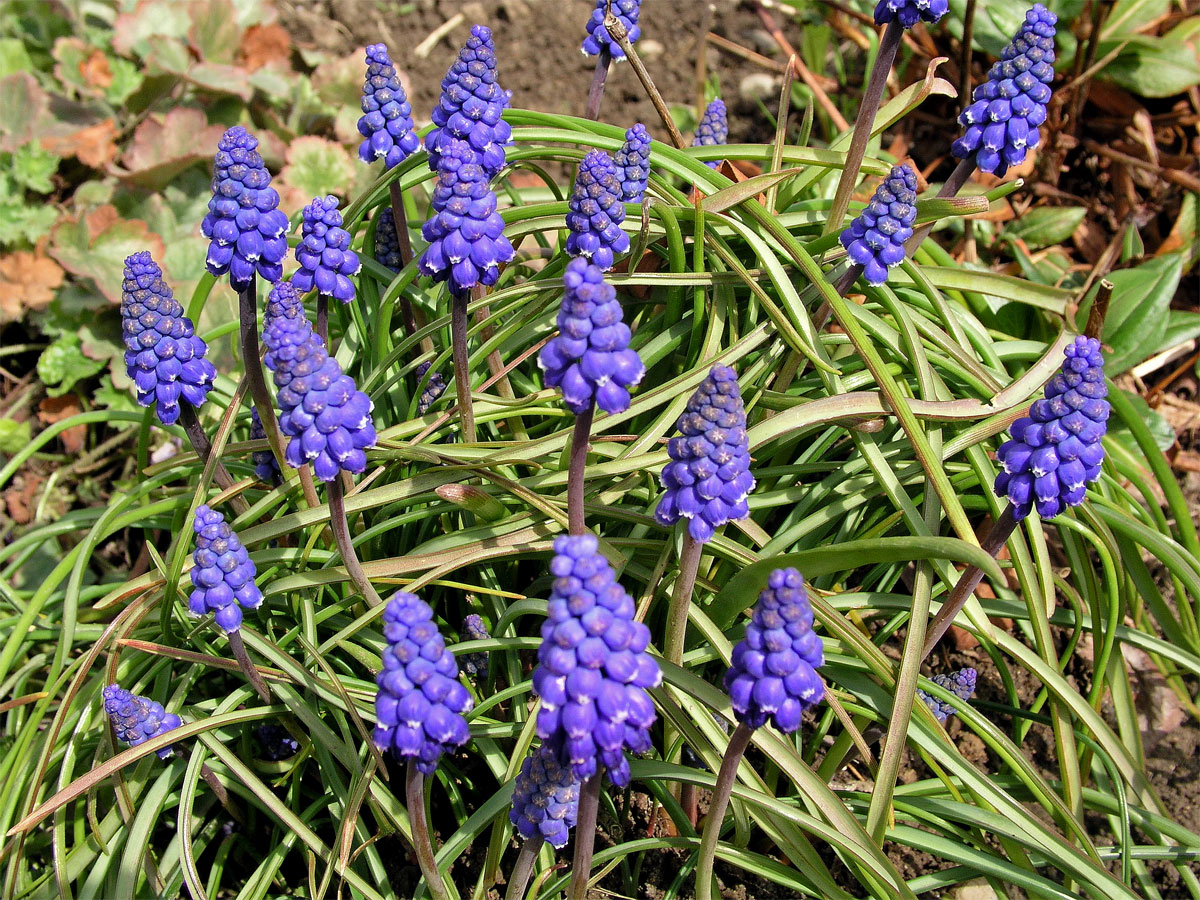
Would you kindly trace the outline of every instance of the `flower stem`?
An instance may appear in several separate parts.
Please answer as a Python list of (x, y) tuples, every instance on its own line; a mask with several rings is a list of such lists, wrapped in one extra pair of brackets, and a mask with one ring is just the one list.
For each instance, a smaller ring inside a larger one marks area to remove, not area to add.
[(711, 900), (715, 853), (725, 812), (729, 802), (738, 767), (754, 731), (743, 723), (739, 723), (730, 738), (725, 752), (711, 799), (701, 840), (696, 878), (696, 900)]
[(322, 342), (328, 348), (329, 344), (328, 339), (328, 298), (322, 294), (318, 294), (316, 304), (316, 331)]
[(621, 47), (643, 87), (646, 91), (667, 131), (674, 146), (678, 148), (684, 147), (684, 141), (673, 120), (666, 104), (661, 95), (654, 85), (644, 65), (629, 39), (625, 27), (615, 15), (609, 11), (603, 23), (611, 38)]
[(823, 234), (829, 234), (839, 229), (848, 208), (870, 137), (889, 74), (902, 39), (903, 29), (899, 21), (893, 20), (887, 24), (883, 33), (875, 62), (867, 82), (854, 126), (852, 137), (828, 219), (825, 224)]
[[(180, 403), (180, 420), (191, 443), (203, 465), (209, 466), (212, 453), (211, 443), (199, 420), (195, 410), (188, 402), (184, 401)], [(230, 490), (235, 482), (224, 464), (218, 460), (213, 470), (213, 479), (222, 490)], [(239, 515), (248, 511), (250, 505), (238, 494), (230, 501)]]
[[(268, 442), (281, 470), (286, 471), (287, 465), (282, 437), (275, 414), (275, 406), (266, 384), (260, 359), (256, 276), (252, 276), (246, 288), (239, 292), (239, 326), (241, 351), (250, 393), (258, 413)], [(308, 490), (304, 494), (308, 499)], [(315, 501), (315, 492), (311, 499)]]
[(568, 519), (569, 535), (583, 535), (586, 531), (584, 504), (584, 494), (586, 459), (589, 443), (590, 431), (594, 417), (595, 405), (593, 398), (584, 412), (577, 415), (573, 430), (569, 461), (568, 484)]
[(270, 692), (257, 669), (250, 660), (240, 630), (233, 630), (228, 635), (231, 650), (240, 668), (265, 705), (270, 705), (272, 701)]
[[(972, 175), (976, 168), (975, 155), (973, 154), (959, 162), (955, 169), (939, 191), (936, 197), (945, 198), (956, 196)], [(906, 254), (911, 259), (922, 242), (932, 229), (934, 223), (930, 222), (923, 225), (918, 228), (905, 244)]]
[(451, 326), (451, 337), (454, 378), (457, 396), (463, 439), (465, 443), (476, 443), (477, 437), (470, 387), (468, 361), (467, 311), (469, 295), (465, 293), (452, 295)]
[(575, 849), (572, 866), (572, 873), (568, 894), (568, 900), (586, 900), (587, 891), (594, 848), (599, 801), (603, 776), (603, 766), (599, 765), (596, 773), (582, 785), (578, 806)]
[[(844, 297), (855, 283), (864, 270), (864, 265), (854, 263), (847, 269), (834, 285), (834, 289), (839, 296)], [(823, 301), (812, 317), (815, 332), (821, 332), (831, 317), (832, 309), (828, 301)], [(790, 379), (782, 385), (785, 390)]]
[(370, 606), (380, 606), (383, 601), (372, 585), (361, 564), (354, 549), (347, 521), (343, 486), (339, 477), (335, 478), (327, 484), (330, 513), (330, 523), (334, 537), (348, 574), (351, 580)]
[[(922, 660), (927, 657), (950, 626), (958, 613), (973, 594), (983, 576), (983, 572), (975, 566), (968, 566), (962, 573), (949, 597), (929, 625), (921, 655)], [(1013, 514), (1013, 506), (1009, 504), (981, 542), (981, 548), (994, 559), (1015, 529), (1018, 523)]]
[(664, 659), (676, 665), (680, 665), (682, 661), (689, 609), (704, 544), (692, 538), (691, 533), (685, 533), (679, 560), (679, 574), (675, 583), (668, 614), (668, 622), (664, 645)]
[(598, 120), (608, 72), (611, 64), (611, 52), (609, 47), (606, 43), (601, 48), (596, 65), (592, 84), (589, 92), (586, 111), (586, 118), (593, 120)]
[(514, 867), (509, 877), (508, 884), (505, 895), (505, 900), (523, 900), (527, 886), (544, 839), (540, 837), (527, 839), (523, 841)]
[(426, 812), (426, 804), (424, 794), (424, 777), (417, 767), (415, 761), (410, 759), (407, 766), (406, 789), (406, 798), (413, 845), (427, 887), (434, 900), (448, 900), (448, 893), (437, 867), (431, 840)]
[[(413, 257), (402, 190), (398, 180), (394, 180), (389, 186), (390, 198), (393, 211), (395, 230), (400, 258), (401, 268), (406, 267)], [(416, 332), (417, 326), (414, 310), (408, 292), (403, 292), (400, 298), (402, 322), (406, 332), (410, 336)]]

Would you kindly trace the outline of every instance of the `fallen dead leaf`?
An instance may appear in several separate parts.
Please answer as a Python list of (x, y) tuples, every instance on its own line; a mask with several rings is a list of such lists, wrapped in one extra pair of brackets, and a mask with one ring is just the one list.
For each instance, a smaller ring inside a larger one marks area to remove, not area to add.
[[(37, 417), (45, 425), (51, 425), (69, 417), (80, 414), (82, 410), (79, 398), (72, 394), (56, 397), (46, 397), (39, 404)], [(86, 441), (87, 427), (84, 423), (70, 427), (60, 433), (59, 438), (66, 453), (73, 455), (81, 452)]]
[(34, 500), (43, 479), (38, 475), (30, 473), (23, 473), (15, 478), (12, 485), (3, 495), (9, 517), (18, 525), (28, 524), (32, 519)]
[(17, 251), (0, 257), (0, 323), (19, 320), (27, 311), (45, 309), (54, 298), (55, 292), (63, 283), (64, 270), (46, 254), (46, 241), (42, 240), (32, 251)]
[(118, 130), (112, 117), (64, 136), (43, 137), (41, 143), (43, 148), (60, 156), (74, 156), (87, 166), (98, 169), (103, 169), (116, 159), (119, 150), (115, 142)]
[(239, 51), (239, 59), (244, 67), (252, 72), (274, 62), (281, 62), (287, 65), (291, 54), (291, 40), (287, 30), (275, 22), (271, 24), (250, 26), (243, 35)]
[(80, 74), (89, 85), (102, 89), (108, 88), (113, 83), (113, 76), (107, 56), (102, 50), (94, 49), (87, 59), (79, 63)]

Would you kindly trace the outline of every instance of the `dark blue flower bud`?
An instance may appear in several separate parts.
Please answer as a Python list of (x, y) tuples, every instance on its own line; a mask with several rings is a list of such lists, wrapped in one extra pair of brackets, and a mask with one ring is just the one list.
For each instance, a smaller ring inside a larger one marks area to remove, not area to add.
[(503, 90), (498, 83), (496, 57), (491, 30), (485, 26), (473, 25), (469, 38), (443, 80), (441, 97), (431, 116), (435, 127), (428, 135), (425, 143), (431, 170), (441, 172), (441, 160), (452, 140), (463, 140), (477, 154), (476, 161), (485, 171), (485, 181), (489, 181), (505, 165), (505, 150), (511, 139), (511, 128), (500, 116), (510, 104), (511, 93)]
[[(162, 705), (156, 701), (132, 693), (116, 684), (110, 684), (103, 689), (104, 706), (118, 740), (131, 746), (136, 746), (181, 726), (183, 721), (178, 715), (166, 713)], [(172, 756), (173, 748), (169, 746), (157, 751), (157, 755), (163, 760)]]
[[(727, 143), (728, 131), (726, 106), (720, 98), (716, 98), (708, 104), (698, 126), (692, 143), (693, 147), (704, 146), (723, 145)], [(713, 160), (704, 164), (710, 168), (719, 168), (719, 161)]]
[(726, 523), (749, 516), (746, 498), (756, 483), (749, 470), (750, 459), (744, 407), (734, 369), (719, 365), (713, 367), (691, 398), (676, 425), (682, 435), (669, 440), (667, 449), (670, 460), (662, 470), (661, 481), (666, 492), (659, 502), (654, 516), (661, 525), (669, 526), (683, 518), (688, 519), (689, 534), (696, 541), (705, 542), (711, 539), (715, 529)]
[(255, 736), (260, 748), (260, 758), (267, 761), (276, 762), (288, 759), (295, 755), (300, 749), (299, 743), (284, 727), (272, 722), (267, 722), (259, 725), (255, 730)]
[(395, 223), (394, 211), (391, 206), (386, 206), (379, 215), (375, 232), (375, 259), (394, 273), (398, 273), (402, 268), (401, 253)]
[(948, 0), (879, 0), (875, 10), (874, 17), (877, 25), (883, 25), (897, 20), (902, 27), (909, 29), (915, 26), (918, 21), (924, 21), (931, 24), (935, 23), (945, 15), (948, 10)]
[(1010, 430), (1012, 438), (1002, 444), (997, 453), (997, 460), (1004, 468), (996, 479), (994, 488), (998, 497), (1007, 497), (1012, 504), (1014, 517), (1020, 522), (1034, 509), (1044, 519), (1053, 518), (1067, 507), (1082, 504), (1086, 494), (1086, 485), (1098, 479), (1105, 454), (1101, 440), (1106, 432), (1110, 411), (1099, 340), (1079, 336), (1066, 349), (1063, 367), (1046, 385), (1044, 399), (1033, 402), (1029, 415), (1014, 422)]
[[(976, 686), (977, 674), (975, 668), (966, 668), (946, 673), (934, 675), (931, 680), (950, 691), (961, 700), (966, 701), (973, 695)], [(952, 704), (938, 699), (918, 688), (917, 694), (921, 701), (925, 703), (940, 722), (944, 722), (957, 711)]]
[(876, 190), (870, 202), (859, 216), (840, 234), (840, 240), (852, 261), (864, 267), (863, 275), (868, 284), (879, 285), (886, 281), (888, 269), (902, 262), (906, 258), (905, 243), (912, 235), (916, 216), (916, 177), (911, 167), (905, 164), (893, 168), (888, 176)]
[[(419, 415), (425, 415), (433, 405), (444, 393), (447, 387), (447, 383), (440, 372), (434, 372), (429, 378), (418, 399), (417, 409)], [(415, 374), (416, 379), (419, 384), (430, 367), (430, 362), (422, 362), (417, 368)]]
[[(290, 282), (282, 281), (273, 286), (268, 294), (263, 323), (264, 342), (267, 348), (264, 358), (265, 366), (274, 373), (280, 368), (288, 368), (294, 360), (298, 348), (308, 340), (308, 334), (311, 330), (299, 294)], [(267, 340), (268, 333), (272, 339)]]
[(553, 749), (544, 744), (527, 756), (523, 762), (515, 783), (510, 821), (525, 840), (540, 837), (556, 848), (562, 848), (568, 843), (569, 831), (576, 825), (580, 783), (572, 774), (570, 768), (562, 765)]
[(135, 382), (138, 403), (143, 406), (154, 406), (160, 421), (169, 426), (178, 420), (180, 397), (194, 407), (202, 405), (215, 380), (216, 369), (206, 358), (207, 344), (195, 335), (192, 322), (183, 313), (183, 309), (163, 279), (161, 270), (146, 250), (126, 257), (123, 275), (121, 313), (127, 373)]
[(229, 272), (231, 285), (239, 292), (248, 287), (256, 272), (269, 282), (278, 282), (282, 276), (282, 261), (287, 252), (288, 218), (278, 209), (279, 195), (270, 185), (271, 178), (257, 150), (258, 141), (241, 126), (235, 126), (224, 132), (214, 159), (213, 196), (201, 227), (204, 236), (211, 239), (206, 264), (208, 271), (216, 276)]
[(1039, 126), (1045, 121), (1054, 73), (1056, 23), (1058, 17), (1038, 2), (1026, 14), (1025, 21), (989, 72), (988, 80), (974, 89), (971, 104), (960, 114), (959, 121), (965, 128), (964, 134), (952, 146), (953, 155), (963, 160), (973, 154), (978, 169), (1003, 177), (1009, 167), (1023, 162), (1029, 150), (1039, 145), (1040, 137)]
[(354, 286), (348, 277), (359, 273), (361, 264), (357, 254), (350, 247), (351, 236), (342, 227), (342, 217), (339, 211), (337, 198), (331, 195), (316, 199), (304, 208), (302, 215), (302, 239), (294, 251), (301, 268), (292, 276), (291, 282), (297, 291), (305, 293), (315, 288), (321, 294), (348, 303), (356, 296)]
[[(267, 484), (277, 484), (282, 480), (281, 471), (273, 453), (269, 450), (252, 451), (251, 458), (255, 466), (255, 475), (261, 481)], [(266, 440), (266, 434), (256, 407), (252, 406), (250, 436), (250, 440)]]
[(587, 258), (601, 269), (607, 271), (613, 267), (615, 256), (629, 251), (630, 239), (619, 227), (625, 218), (622, 184), (615, 164), (608, 154), (600, 150), (593, 150), (587, 154), (581, 162), (569, 203), (569, 211), (565, 220), (570, 231), (566, 244), (566, 251), (570, 256)]
[[(608, 48), (613, 60), (625, 60), (625, 53), (617, 43), (611, 39), (603, 23), (609, 6), (610, 0), (596, 0), (596, 5), (586, 25), (587, 34), (583, 40), (581, 48), (585, 55), (594, 56), (598, 55), (604, 47)], [(611, 10), (614, 15), (624, 26), (631, 44), (636, 42), (641, 34), (639, 21), (641, 0), (611, 0)]]
[(188, 604), (190, 614), (197, 617), (212, 613), (218, 626), (226, 633), (236, 632), (243, 620), (242, 609), (255, 609), (263, 603), (263, 595), (255, 582), (256, 568), (243, 545), (220, 513), (204, 504), (196, 509), (194, 521), (196, 544), (190, 576), (193, 587)]
[(646, 127), (639, 122), (626, 131), (624, 144), (615, 157), (615, 163), (619, 179), (622, 185), (622, 200), (627, 203), (641, 203), (648, 184), (650, 168), (651, 139)]
[(414, 125), (411, 108), (385, 44), (379, 43), (366, 47), (366, 76), (362, 90), (361, 109), (364, 114), (357, 122), (358, 131), (365, 139), (359, 147), (359, 157), (369, 163), (383, 157), (386, 170), (397, 165), (418, 149), (420, 144)]
[(737, 719), (752, 729), (762, 727), (770, 719), (781, 732), (790, 733), (800, 728), (802, 711), (819, 703), (824, 698), (824, 684), (816, 669), (824, 664), (822, 640), (813, 630), (813, 614), (801, 574), (794, 567), (772, 571), (754, 609), (743, 640), (734, 647), (730, 668), (723, 679)]
[(650, 635), (646, 625), (634, 620), (635, 604), (618, 582), (606, 559), (599, 554), (597, 537), (590, 535), (556, 537), (551, 572), (555, 576), (532, 685), (543, 702), (537, 718), (537, 733), (580, 782), (592, 777), (603, 764), (613, 785), (627, 786), (631, 773), (624, 752), (645, 753), (651, 748), (649, 730), (657, 715), (647, 690), (661, 684), (661, 670), (647, 651)]
[(464, 714), (472, 708), (473, 702), (467, 690), (458, 680), (458, 669), (454, 656), (448, 651), (428, 605), (414, 594), (398, 592), (388, 602), (383, 615), (383, 631), (388, 644), (383, 655), (383, 667), (377, 676), (375, 745), (383, 752), (390, 750), (397, 756), (414, 760), (418, 769), (427, 776), (433, 773), (442, 754), (466, 743), (470, 736)]
[[(461, 631), (463, 640), (484, 640), (490, 636), (482, 617), (477, 614), (469, 614), (464, 618)], [(487, 678), (489, 666), (488, 652), (483, 652), (464, 654), (462, 658), (463, 668), (466, 673), (481, 678)]]

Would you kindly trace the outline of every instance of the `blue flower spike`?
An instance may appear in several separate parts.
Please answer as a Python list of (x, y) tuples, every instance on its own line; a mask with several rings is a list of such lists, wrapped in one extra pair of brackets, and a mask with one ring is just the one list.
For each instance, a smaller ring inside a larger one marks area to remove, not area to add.
[(1026, 14), (1025, 20), (1011, 42), (989, 72), (987, 81), (975, 88), (970, 105), (960, 114), (959, 121), (965, 128), (964, 134), (952, 146), (953, 155), (962, 160), (973, 155), (979, 169), (1003, 178), (1009, 167), (1023, 163), (1028, 152), (1040, 144), (1040, 126), (1045, 122), (1054, 74), (1056, 23), (1058, 17), (1038, 2)]
[(1053, 518), (1067, 508), (1081, 504), (1085, 498), (1086, 486), (1099, 478), (1105, 454), (1102, 442), (1111, 410), (1099, 340), (1080, 335), (1066, 347), (1063, 366), (1046, 385), (1044, 398), (1033, 402), (1029, 415), (1018, 419), (1010, 429), (1011, 439), (1003, 443), (997, 452), (997, 460), (1004, 469), (996, 478), (994, 489), (998, 497), (1007, 497), (1012, 505), (1014, 518), (1020, 522), (1034, 510), (1043, 519)]
[[(931, 680), (951, 692), (962, 701), (967, 701), (975, 692), (977, 673), (974, 668), (964, 668), (950, 672), (934, 675)], [(945, 723), (948, 718), (956, 713), (955, 706), (939, 699), (918, 688), (917, 694), (920, 700), (927, 705), (939, 722)]]
[(650, 635), (647, 626), (634, 620), (635, 604), (617, 581), (608, 561), (598, 552), (598, 540), (593, 534), (556, 537), (551, 572), (555, 575), (532, 684), (542, 703), (536, 723), (538, 735), (555, 750), (559, 761), (581, 782), (593, 777), (603, 764), (612, 783), (622, 788), (630, 782), (630, 769), (624, 752), (645, 753), (651, 749), (650, 729), (657, 715), (647, 690), (661, 684), (661, 670), (647, 651)]
[(322, 198), (315, 198), (302, 212), (302, 241), (296, 246), (295, 256), (301, 267), (290, 279), (296, 290), (305, 293), (315, 288), (319, 294), (347, 303), (354, 299), (355, 289), (349, 278), (360, 271), (361, 263), (355, 251), (350, 249), (351, 235), (341, 227), (343, 222), (336, 196), (328, 195)]
[[(429, 378), (418, 399), (417, 408), (419, 415), (425, 415), (433, 405), (444, 393), (447, 387), (445, 380), (440, 372), (434, 372)], [(415, 377), (419, 385), (432, 364), (428, 362), (421, 362), (415, 371)]]
[(256, 729), (254, 733), (260, 749), (260, 758), (273, 762), (279, 762), (290, 758), (300, 751), (300, 743), (282, 726), (272, 722), (261, 723)]
[(560, 849), (568, 843), (570, 829), (576, 824), (581, 784), (568, 767), (561, 764), (552, 748), (544, 744), (532, 751), (523, 762), (515, 783), (510, 821), (525, 840), (542, 838), (553, 847)]
[(565, 292), (557, 320), (560, 333), (544, 346), (537, 362), (544, 372), (545, 384), (562, 389), (565, 404), (574, 413), (582, 415), (594, 401), (603, 411), (613, 414), (625, 411), (631, 403), (629, 388), (637, 384), (646, 370), (636, 351), (630, 348), (631, 331), (622, 320), (622, 311), (613, 287), (606, 282), (600, 269), (583, 259), (573, 259), (568, 263), (564, 276)]
[[(460, 632), (463, 640), (483, 640), (490, 637), (482, 617), (477, 614), (469, 614), (464, 618)], [(465, 654), (462, 656), (463, 669), (467, 674), (483, 678), (487, 678), (489, 667), (489, 659), (487, 651)]]
[[(697, 127), (692, 146), (696, 147), (705, 146), (723, 145), (727, 143), (728, 131), (726, 106), (720, 98), (716, 98), (708, 104)], [(712, 160), (705, 163), (707, 167), (715, 169), (719, 167), (719, 161)]]
[(592, 150), (581, 161), (574, 187), (568, 202), (569, 210), (566, 217), (569, 234), (566, 243), (566, 252), (572, 257), (584, 257), (604, 271), (612, 269), (616, 256), (628, 252), (631, 242), (620, 226), (625, 219), (624, 190), (618, 170), (612, 158), (602, 150)]
[[(610, 37), (604, 23), (610, 0), (596, 0), (595, 8), (585, 26), (587, 33), (582, 43), (581, 48), (584, 54), (590, 56), (599, 55), (602, 49), (607, 47), (614, 61), (625, 59), (625, 54), (621, 47)], [(611, 8), (612, 12), (625, 28), (631, 44), (636, 42), (641, 34), (639, 22), (641, 0), (611, 0)]]
[(375, 249), (374, 256), (377, 261), (394, 273), (399, 273), (403, 267), (400, 248), (396, 229), (394, 211), (391, 206), (385, 206), (380, 214), (376, 225), (375, 236)]
[(458, 679), (458, 667), (433, 619), (433, 610), (416, 595), (398, 591), (387, 603), (383, 617), (383, 629), (387, 644), (383, 657), (383, 667), (377, 676), (375, 745), (383, 752), (392, 751), (396, 756), (413, 761), (421, 774), (430, 775), (435, 771), (441, 756), (466, 743), (470, 733), (464, 716), (473, 706), (471, 696)]
[(876, 25), (884, 25), (896, 21), (904, 28), (911, 30), (920, 20), (932, 25), (940, 20), (948, 10), (948, 0), (879, 0), (874, 12), (874, 17)]
[(502, 89), (497, 80), (497, 62), (491, 29), (475, 24), (467, 41), (441, 83), (443, 93), (431, 116), (435, 128), (427, 135), (425, 143), (431, 170), (441, 172), (442, 157), (454, 140), (464, 141), (475, 153), (475, 162), (483, 168), (488, 182), (504, 167), (506, 147), (511, 141), (511, 128), (500, 116), (510, 104), (511, 93)]
[(912, 235), (916, 216), (917, 185), (915, 173), (908, 164), (894, 167), (877, 189), (867, 206), (840, 235), (840, 241), (853, 262), (863, 267), (863, 276), (869, 285), (878, 285), (886, 282), (888, 270), (902, 262), (906, 258), (905, 243)]
[[(267, 484), (278, 484), (282, 479), (281, 471), (273, 453), (269, 449), (252, 452), (251, 459), (254, 464), (255, 475), (261, 481)], [(266, 440), (266, 434), (256, 407), (252, 406), (251, 414), (250, 440)]]
[(750, 459), (744, 407), (735, 370), (719, 365), (713, 368), (690, 399), (676, 426), (681, 435), (669, 439), (667, 450), (670, 460), (662, 470), (661, 481), (666, 492), (659, 502), (654, 516), (661, 525), (670, 526), (682, 518), (688, 519), (688, 532), (695, 541), (708, 542), (720, 525), (749, 516), (747, 497), (756, 482), (749, 470)]
[(627, 203), (642, 203), (648, 183), (650, 169), (651, 137), (643, 124), (637, 123), (626, 131), (624, 144), (616, 155), (614, 160), (622, 187), (622, 200)]
[[(178, 715), (166, 712), (159, 702), (132, 693), (116, 684), (110, 684), (103, 689), (102, 694), (105, 709), (118, 740), (133, 747), (166, 733), (182, 725), (182, 720)], [(173, 753), (173, 748), (169, 746), (156, 751), (160, 759), (168, 759)]]
[(421, 147), (413, 121), (411, 106), (388, 52), (386, 44), (378, 43), (365, 47), (366, 76), (362, 90), (361, 109), (364, 114), (357, 122), (358, 131), (365, 138), (359, 149), (359, 158), (369, 164), (382, 157), (385, 169), (389, 169), (403, 161)]
[(146, 407), (153, 406), (160, 421), (167, 425), (175, 423), (180, 415), (180, 398), (194, 407), (202, 406), (215, 381), (216, 369), (206, 358), (207, 344), (195, 335), (193, 325), (163, 279), (162, 271), (146, 250), (126, 257), (123, 275), (121, 308), (122, 328), (127, 374), (135, 382), (138, 403)]
[(190, 614), (198, 618), (212, 612), (217, 624), (226, 634), (240, 629), (243, 619), (242, 609), (255, 609), (263, 603), (263, 595), (255, 582), (256, 568), (242, 543), (221, 514), (205, 505), (196, 508), (193, 526), (196, 537), (196, 544), (190, 576), (193, 587), (188, 604)]
[(287, 253), (288, 218), (278, 209), (279, 195), (270, 185), (271, 177), (257, 149), (258, 141), (240, 125), (225, 131), (214, 159), (213, 193), (208, 212), (201, 225), (203, 235), (211, 240), (205, 266), (214, 277), (229, 273), (231, 286), (240, 292), (248, 288), (256, 273), (273, 284), (282, 278), (282, 262)]
[(822, 640), (813, 630), (813, 613), (801, 574), (794, 567), (772, 571), (754, 609), (743, 640), (734, 648), (730, 668), (724, 677), (724, 685), (731, 698), (736, 717), (750, 729), (760, 728), (770, 720), (783, 734), (799, 729), (803, 711), (820, 703), (824, 696), (824, 683), (816, 671), (824, 662)]

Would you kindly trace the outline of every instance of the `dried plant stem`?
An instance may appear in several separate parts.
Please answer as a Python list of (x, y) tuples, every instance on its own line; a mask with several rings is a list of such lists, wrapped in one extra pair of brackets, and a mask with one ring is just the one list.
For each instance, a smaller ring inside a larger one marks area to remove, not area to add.
[(245, 819), (238, 804), (231, 799), (227, 789), (206, 762), (201, 764), (201, 775), (218, 800), (234, 820), (241, 824), (245, 824)]
[(239, 629), (229, 633), (228, 637), (231, 650), (240, 668), (265, 705), (270, 705), (272, 701), (270, 692), (257, 669), (250, 660), (241, 634)]
[[(976, 168), (975, 155), (973, 154), (959, 162), (955, 169), (939, 191), (936, 197), (941, 198), (955, 197), (968, 181)], [(915, 254), (920, 245), (930, 232), (934, 223), (930, 222), (918, 227), (905, 245), (906, 253), (910, 260)]]
[(1113, 283), (1107, 279), (1101, 279), (1094, 302), (1090, 310), (1084, 333), (1086, 337), (1100, 340), (1114, 287)]
[(568, 477), (568, 513), (569, 535), (583, 535), (586, 531), (584, 504), (584, 495), (586, 460), (589, 443), (590, 431), (594, 417), (595, 405), (593, 400), (584, 412), (577, 415), (574, 426), (570, 451)]
[(382, 599), (376, 591), (362, 567), (353, 545), (347, 521), (343, 485), (338, 477), (327, 484), (329, 498), (330, 522), (334, 537), (348, 574), (351, 580), (368, 604), (374, 607), (382, 604)]
[(597, 61), (591, 87), (589, 92), (586, 110), (586, 118), (593, 120), (598, 120), (608, 72), (611, 64), (612, 58), (609, 46), (605, 44), (601, 48)]
[(611, 11), (604, 18), (604, 25), (610, 36), (621, 48), (652, 102), (675, 147), (681, 148), (685, 145), (682, 136), (675, 125), (667, 105), (653, 83), (644, 65), (629, 39), (625, 27)]
[[(209, 465), (212, 452), (211, 443), (199, 420), (195, 410), (188, 402), (184, 401), (180, 403), (180, 420), (191, 443), (201, 461), (205, 466)], [(217, 460), (213, 472), (213, 479), (222, 490), (230, 490), (235, 483), (231, 475), (223, 463)], [(239, 514), (245, 513), (250, 507), (240, 495), (232, 498), (231, 503)]]
[(412, 841), (427, 888), (434, 900), (448, 900), (448, 893), (436, 864), (428, 823), (424, 793), (424, 777), (417, 767), (415, 761), (410, 759), (407, 766), (406, 781), (406, 800), (411, 830)]
[[(393, 211), (395, 230), (402, 268), (408, 265), (413, 256), (402, 190), (398, 180), (393, 180), (389, 186), (391, 204)], [(407, 293), (402, 293), (400, 299), (402, 322), (406, 332), (410, 336), (417, 331), (417, 324), (411, 300)]]
[(738, 767), (752, 737), (753, 730), (743, 723), (739, 724), (731, 736), (725, 752), (711, 799), (701, 840), (696, 878), (696, 900), (711, 900), (715, 853), (725, 812), (729, 802)]
[(680, 665), (682, 661), (689, 609), (704, 544), (694, 539), (689, 532), (685, 532), (679, 559), (679, 574), (675, 583), (668, 612), (668, 622), (664, 645), (664, 658), (676, 665)]
[(959, 96), (963, 103), (967, 103), (971, 92), (971, 72), (972, 46), (974, 38), (974, 26), (977, 2), (973, 0), (967, 0), (964, 18), (964, 28), (962, 38), (960, 58), (960, 85)]
[(578, 806), (575, 850), (572, 865), (572, 872), (568, 894), (569, 900), (586, 900), (595, 840), (599, 801), (604, 771), (603, 765), (599, 765), (596, 773), (582, 785)]
[(538, 837), (523, 840), (517, 859), (509, 876), (507, 889), (505, 895), (505, 900), (523, 900), (539, 852), (544, 842), (543, 838)]
[(823, 234), (829, 234), (839, 229), (848, 208), (870, 137), (886, 84), (890, 72), (903, 35), (903, 28), (898, 21), (893, 20), (885, 27), (875, 62), (867, 82), (854, 126), (851, 141), (843, 167), (829, 216), (825, 224)]
[[(975, 566), (968, 566), (961, 574), (959, 580), (946, 601), (930, 623), (920, 658), (927, 658), (982, 580), (983, 572)], [(1018, 523), (1013, 514), (1013, 506), (1009, 504), (981, 542), (981, 548), (994, 559), (1015, 529)]]
[(471, 394), (469, 377), (467, 335), (468, 293), (452, 294), (451, 329), (452, 359), (463, 441), (467, 443), (476, 443), (477, 437)]

